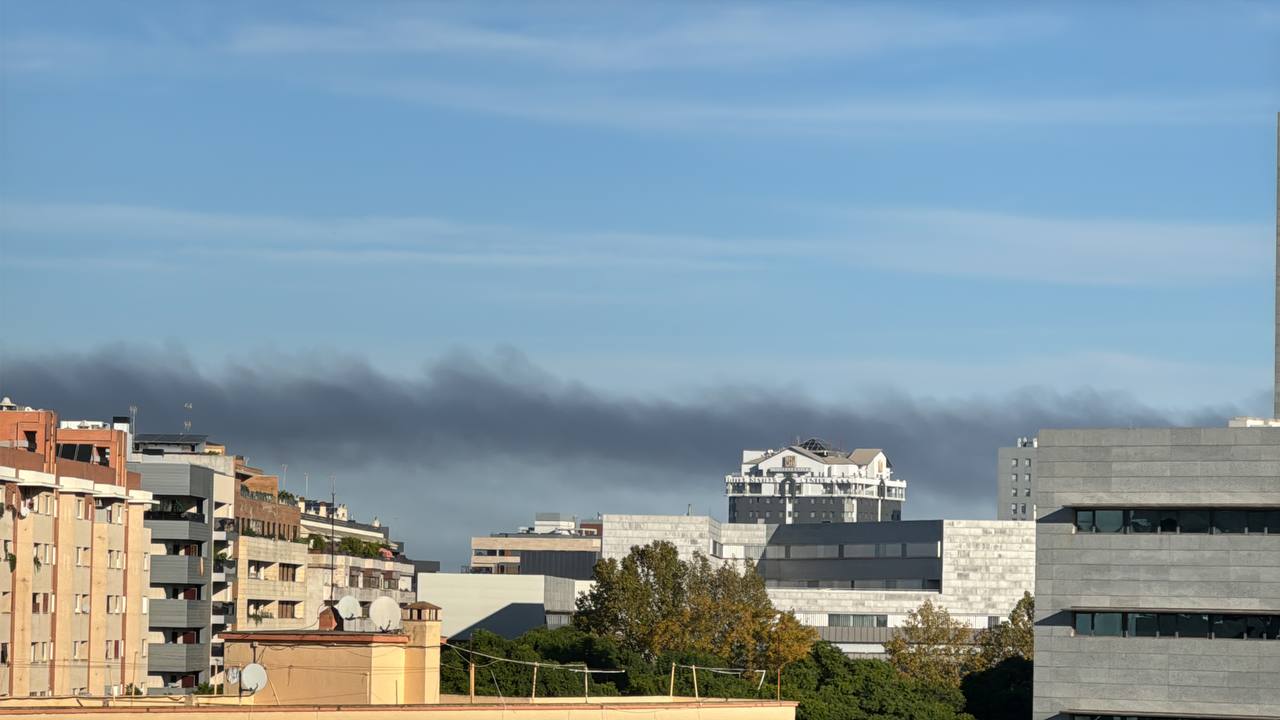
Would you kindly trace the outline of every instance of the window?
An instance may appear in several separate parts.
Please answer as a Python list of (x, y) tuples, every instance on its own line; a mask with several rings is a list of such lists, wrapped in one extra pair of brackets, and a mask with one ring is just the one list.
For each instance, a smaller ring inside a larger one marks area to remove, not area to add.
[(1017, 483), (1018, 479), (1018, 474), (1016, 473), (1012, 473), (1011, 476), (1011, 482)]
[(905, 543), (905, 557), (917, 558), (926, 557), (939, 557), (939, 543), (935, 542), (927, 543)]
[(1014, 498), (1018, 496), (1018, 488), (1016, 487), (1011, 487), (1011, 494)]
[(85, 504), (83, 498), (78, 497), (76, 500), (76, 519), (84, 519)]
[(987, 621), (987, 629), (994, 629), (999, 627), (1004, 620), (999, 616), (988, 616)]
[(1031, 495), (1031, 487), (1026, 487), (1024, 493), (1024, 497), (1030, 497)]
[(1280, 535), (1280, 510), (1221, 508), (1141, 508), (1130, 510), (1093, 509), (1077, 508), (1075, 512), (1075, 526), (1078, 532), (1153, 534), (1261, 534)]
[(1027, 514), (1027, 506), (1025, 503), (1020, 505), (1020, 514), (1025, 515)]
[(828, 615), (828, 626), (833, 627), (881, 628), (887, 627), (887, 615), (859, 614), (839, 614), (833, 613)]
[(1235, 534), (1246, 533), (1248, 529), (1248, 512), (1243, 510), (1214, 510), (1212, 514), (1212, 526), (1214, 534)]
[(1016, 458), (1012, 458), (1011, 461), (1011, 466), (1013, 467), (1017, 467), (1020, 461)]
[(1031, 466), (1032, 462), (1031, 458), (1025, 458), (1024, 463), (1027, 467)]
[(1032, 478), (1030, 473), (1026, 473), (1024, 476), (1024, 480), (1029, 483), (1031, 482)]
[[(1074, 623), (1076, 636), (1118, 636), (1142, 638), (1211, 638), (1217, 640), (1246, 639), (1280, 639), (1280, 615), (1212, 614), (1207, 613), (1101, 612), (1080, 612), (1075, 613)], [(1124, 632), (1117, 631), (1117, 621)]]
[(789, 555), (790, 559), (806, 559), (835, 558), (839, 558), (839, 546), (832, 545), (826, 546), (808, 545), (791, 545)]
[(1018, 507), (1017, 503), (1011, 503), (1010, 510), (1011, 513), (1016, 513), (1017, 511), (1017, 507)]
[(8, 665), (10, 663), (9, 642), (0, 642), (0, 664)]

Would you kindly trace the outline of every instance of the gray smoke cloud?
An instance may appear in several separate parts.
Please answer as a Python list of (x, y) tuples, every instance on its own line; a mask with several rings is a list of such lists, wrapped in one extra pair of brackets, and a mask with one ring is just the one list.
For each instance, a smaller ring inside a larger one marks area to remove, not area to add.
[(511, 349), (484, 357), (455, 352), (411, 377), (392, 376), (359, 359), (316, 361), (274, 357), (207, 372), (180, 350), (144, 351), (110, 346), (86, 354), (10, 357), (0, 373), (0, 391), (21, 403), (57, 410), (63, 419), (106, 418), (138, 405), (140, 432), (180, 432), (183, 420), (272, 472), (288, 462), (291, 490), (299, 491), (301, 472), (311, 473), (311, 495), (327, 496), (329, 473), (342, 476), (340, 497), (366, 520), (375, 515), (391, 521), (415, 557), (443, 559), (453, 569), (465, 560), (468, 537), (531, 522), (533, 511), (608, 512), (683, 512), (688, 505), (723, 517), (722, 476), (736, 467), (742, 448), (779, 447), (799, 437), (819, 436), (843, 447), (883, 447), (909, 485), (907, 517), (993, 517), (996, 448), (1048, 427), (1217, 425), (1248, 410), (1232, 405), (1168, 411), (1145, 406), (1127, 395), (1083, 389), (1065, 393), (1026, 387), (999, 396), (936, 400), (887, 389), (871, 395), (814, 398), (799, 391), (763, 388), (717, 388), (675, 399), (626, 397), (556, 378)]

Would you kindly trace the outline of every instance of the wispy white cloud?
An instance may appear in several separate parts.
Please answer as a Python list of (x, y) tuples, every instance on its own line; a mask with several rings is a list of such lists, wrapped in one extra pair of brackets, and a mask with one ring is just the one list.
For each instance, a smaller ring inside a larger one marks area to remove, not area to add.
[(1061, 96), (1020, 96), (957, 92), (919, 92), (909, 95), (865, 94), (840, 98), (780, 96), (767, 103), (729, 99), (710, 101), (657, 96), (624, 95), (573, 88), (495, 87), (381, 78), (367, 81), (332, 81), (331, 88), (351, 94), (381, 96), (418, 104), (543, 122), (635, 131), (647, 130), (859, 137), (867, 134), (900, 133), (904, 128), (965, 129), (999, 129), (1022, 126), (1156, 126), (1212, 124), (1245, 125), (1271, 124), (1277, 97), (1269, 92), (1230, 92), (1187, 96), (1133, 95)]
[(870, 4), (837, 6), (797, 3), (724, 6), (672, 6), (640, 15), (615, 6), (596, 16), (580, 7), (562, 17), (549, 12), (518, 23), (447, 19), (436, 7), (429, 13), (417, 8), (391, 13), (368, 13), (324, 23), (255, 24), (239, 28), (232, 35), (228, 48), (242, 54), (405, 54), (479, 56), (491, 61), (533, 62), (578, 70), (631, 70), (731, 68), (935, 48), (968, 48), (999, 43), (1025, 43), (1062, 28), (1063, 19), (1043, 13), (987, 13), (910, 9)]
[(827, 210), (820, 218), (821, 231), (790, 237), (717, 237), (692, 234), (562, 231), (460, 222), (432, 217), (361, 217), (328, 219), (213, 213), (118, 205), (9, 203), (0, 207), (0, 232), (34, 242), (11, 245), (9, 261), (39, 263), (53, 247), (59, 254), (100, 254), (99, 240), (115, 241), (120, 262), (154, 261), (175, 255), (211, 261), (228, 257), (265, 262), (298, 262), (332, 264), (420, 264), (479, 267), (637, 267), (695, 271), (758, 270), (817, 256), (845, 266), (940, 275), (1051, 282), (1069, 285), (1207, 285), (1252, 276), (1271, 264), (1270, 228), (1263, 225), (1053, 217), (932, 208)]

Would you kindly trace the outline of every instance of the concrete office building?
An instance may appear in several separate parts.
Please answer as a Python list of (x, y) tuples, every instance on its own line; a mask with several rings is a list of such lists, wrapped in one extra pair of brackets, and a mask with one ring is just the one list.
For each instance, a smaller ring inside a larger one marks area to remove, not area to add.
[(739, 471), (725, 476), (725, 487), (729, 502), (729, 522), (769, 524), (863, 522), (900, 519), (906, 492), (906, 481), (892, 476), (892, 466), (884, 452), (878, 449), (860, 449), (849, 452), (840, 451), (818, 438), (775, 450), (744, 450)]
[(600, 522), (579, 521), (575, 518), (557, 513), (537, 513), (534, 526), (521, 528), (516, 533), (496, 533), (471, 539), (472, 557), (468, 572), (482, 574), (512, 574), (543, 575), (581, 580), (591, 579), (595, 563), (600, 558), (601, 540)]
[(150, 533), (143, 519), (153, 498), (140, 487), (140, 477), (126, 468), (127, 432), (115, 423), (60, 423), (55, 412), (20, 406), (5, 398), (0, 403), (0, 535), (9, 571), (0, 573), (0, 696), (16, 697), (118, 694), (145, 685), (149, 652), (147, 638)]
[(777, 608), (796, 612), (797, 618), (852, 655), (878, 655), (911, 610), (930, 599), (976, 630), (1003, 620), (1034, 583), (1035, 526), (1029, 522), (941, 520), (887, 522), (774, 525), (720, 523), (706, 516), (645, 516), (603, 515), (603, 558), (623, 558), (632, 547), (660, 540), (674, 543), (682, 560), (699, 553), (720, 561), (752, 560), (765, 581), (767, 592)]
[(424, 573), (419, 575), (417, 583), (419, 600), (430, 598), (443, 610), (443, 635), (452, 639), (465, 639), (479, 628), (509, 638), (513, 638), (535, 628), (557, 628), (569, 624), (576, 609), (576, 597), (591, 586), (591, 582), (557, 577), (520, 574)]
[[(1041, 430), (1036, 474), (1037, 534), (1036, 651), (1033, 716), (1036, 720), (1088, 718), (1276, 718), (1280, 709), (1280, 420), (1240, 418), (1223, 428)], [(1280, 355), (1277, 359), (1276, 415), (1280, 415)], [(1280, 201), (1277, 197), (1277, 250), (1280, 251)]]
[(997, 520), (1020, 520), (1029, 521), (1035, 519), (1035, 507), (1033, 491), (1035, 487), (1037, 443), (1037, 438), (1018, 438), (1012, 447), (999, 448), (997, 452), (996, 484), (997, 488), (996, 499)]

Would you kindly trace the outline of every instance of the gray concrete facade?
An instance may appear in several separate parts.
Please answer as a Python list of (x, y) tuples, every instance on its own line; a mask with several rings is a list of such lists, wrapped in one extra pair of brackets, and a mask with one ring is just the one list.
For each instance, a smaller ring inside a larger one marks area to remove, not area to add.
[(1270, 531), (1230, 534), (1182, 531), (1183, 527), (1140, 532), (1129, 526), (1119, 532), (1083, 531), (1076, 528), (1076, 510), (1227, 509), (1257, 508), (1259, 516), (1280, 506), (1280, 428), (1232, 428), (1188, 429), (1047, 430), (1040, 433), (1037, 471), (1035, 720), (1068, 718), (1072, 712), (1126, 716), (1161, 715), (1255, 718), (1280, 716), (1280, 639), (1166, 636), (1148, 637), (1127, 628), (1118, 636), (1090, 636), (1076, 631), (1073, 614), (1078, 611), (1163, 612), (1280, 615), (1280, 535)]
[(1011, 520), (1032, 521), (1035, 516), (1034, 492), (1036, 471), (1037, 441), (1033, 438), (1019, 438), (1013, 446), (998, 449), (997, 454), (996, 481), (996, 517), (1000, 520)]

